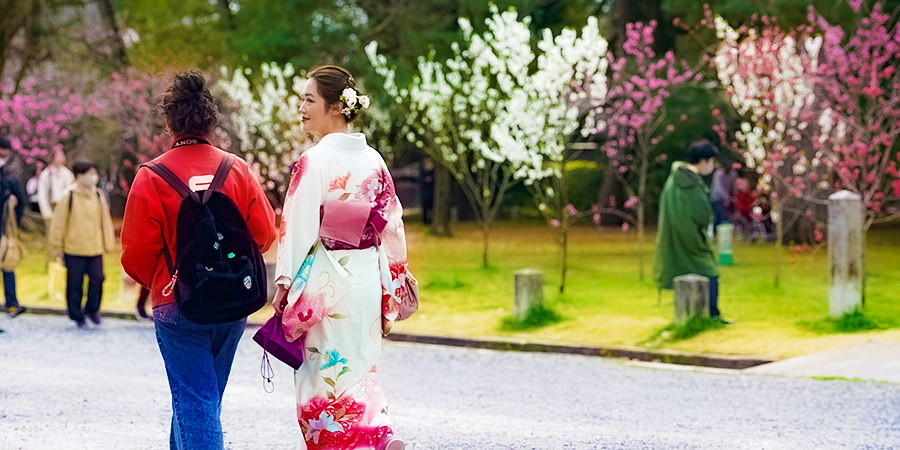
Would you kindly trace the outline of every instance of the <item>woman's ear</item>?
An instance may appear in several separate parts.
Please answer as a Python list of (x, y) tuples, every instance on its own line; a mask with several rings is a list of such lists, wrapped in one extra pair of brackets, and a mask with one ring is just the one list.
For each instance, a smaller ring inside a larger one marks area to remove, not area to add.
[(340, 101), (330, 105), (329, 109), (329, 113), (333, 116), (342, 115), (343, 103)]

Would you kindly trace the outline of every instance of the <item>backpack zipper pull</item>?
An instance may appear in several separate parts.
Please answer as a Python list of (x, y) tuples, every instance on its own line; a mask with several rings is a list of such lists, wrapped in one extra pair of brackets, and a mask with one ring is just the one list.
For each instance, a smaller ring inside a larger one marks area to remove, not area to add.
[(169, 282), (163, 289), (161, 294), (165, 297), (167, 297), (171, 295), (173, 291), (173, 289), (177, 281), (177, 279), (178, 271), (176, 270)]

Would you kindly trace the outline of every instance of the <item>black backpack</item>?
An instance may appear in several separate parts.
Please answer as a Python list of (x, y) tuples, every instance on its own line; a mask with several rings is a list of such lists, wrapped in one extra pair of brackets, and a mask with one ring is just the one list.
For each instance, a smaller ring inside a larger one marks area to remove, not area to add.
[(153, 161), (144, 164), (154, 171), (183, 197), (176, 226), (175, 265), (164, 242), (163, 252), (172, 280), (162, 293), (174, 292), (175, 300), (185, 317), (199, 324), (225, 323), (242, 319), (262, 308), (267, 302), (266, 268), (260, 250), (248, 228), (243, 215), (231, 198), (220, 192), (235, 159), (234, 154), (226, 153), (221, 162), (208, 189), (204, 191), (194, 192), (163, 164)]

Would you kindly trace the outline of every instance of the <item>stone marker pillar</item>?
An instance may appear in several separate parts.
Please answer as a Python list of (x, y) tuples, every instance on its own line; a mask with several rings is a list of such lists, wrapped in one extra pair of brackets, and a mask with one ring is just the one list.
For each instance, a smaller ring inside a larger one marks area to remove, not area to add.
[(731, 224), (726, 222), (716, 226), (719, 261), (719, 265), (732, 266), (733, 264), (733, 244), (734, 228)]
[(674, 323), (679, 326), (683, 325), (694, 316), (708, 317), (709, 313), (709, 279), (703, 276), (694, 274), (688, 274), (674, 278), (675, 306), (674, 319)]
[(831, 317), (837, 318), (861, 308), (863, 281), (863, 222), (864, 212), (861, 197), (853, 192), (842, 190), (829, 196), (828, 211), (828, 259), (830, 272), (829, 283), (829, 309)]
[(514, 320), (519, 321), (524, 320), (529, 310), (543, 304), (543, 272), (539, 270), (527, 268), (515, 271), (515, 289)]

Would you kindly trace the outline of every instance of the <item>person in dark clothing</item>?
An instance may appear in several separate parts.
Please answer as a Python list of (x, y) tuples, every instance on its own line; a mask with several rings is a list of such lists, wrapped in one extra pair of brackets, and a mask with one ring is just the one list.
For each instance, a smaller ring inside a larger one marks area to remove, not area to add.
[(713, 210), (709, 198), (709, 190), (701, 177), (712, 174), (718, 150), (710, 141), (702, 140), (693, 144), (688, 151), (688, 163), (674, 162), (671, 173), (665, 183), (660, 199), (658, 226), (654, 267), (654, 280), (659, 288), (672, 289), (674, 277), (689, 274), (697, 274), (709, 278), (709, 313), (712, 318), (722, 323), (732, 323), (720, 317), (718, 306), (718, 265), (709, 229), (713, 216)]
[[(25, 195), (15, 173), (11, 172), (9, 163), (14, 157), (10, 140), (5, 135), (0, 135), (0, 211), (7, 211), (7, 202), (11, 202), (14, 207), (17, 225), (21, 223), (26, 203)], [(15, 317), (27, 311), (26, 307), (20, 306), (17, 299), (15, 273), (3, 270), (2, 275), (6, 310), (10, 317)], [(5, 219), (0, 224), (0, 231), (5, 232)]]
[(422, 215), (423, 223), (427, 225), (431, 223), (433, 219), (434, 189), (435, 185), (435, 162), (430, 158), (426, 158), (422, 163), (419, 175), (419, 189), (422, 208)]

